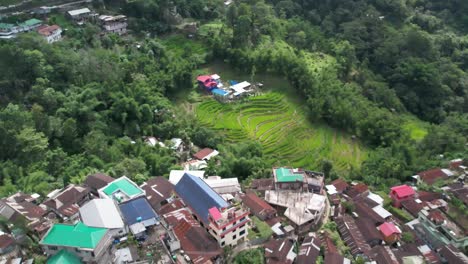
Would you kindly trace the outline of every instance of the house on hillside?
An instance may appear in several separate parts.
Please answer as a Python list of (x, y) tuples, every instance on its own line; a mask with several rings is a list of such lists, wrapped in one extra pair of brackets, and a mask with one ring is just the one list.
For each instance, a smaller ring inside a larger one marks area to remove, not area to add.
[(195, 159), (209, 161), (211, 158), (216, 156), (219, 155), (219, 152), (210, 148), (205, 148), (201, 150), (193, 155), (193, 156)]
[(302, 190), (320, 194), (323, 188), (324, 180), (323, 174), (321, 173), (304, 170), (296, 168), (296, 169), (284, 167), (274, 167), (273, 170), (273, 176), (275, 188), (277, 190)]
[(208, 75), (202, 75), (197, 77), (197, 81), (199, 86), (207, 91), (210, 91), (216, 88), (217, 88), (218, 84), (217, 82), (212, 76)]
[(312, 227), (317, 225), (321, 220), (324, 213), (327, 207), (325, 196), (308, 192), (283, 190), (267, 190), (265, 193), (265, 200), (270, 204), (274, 205), (284, 211), (284, 216), (288, 218), (295, 226), (298, 233), (306, 232)]
[(101, 26), (105, 33), (112, 33), (120, 35), (126, 34), (127, 30), (127, 17), (124, 15), (110, 16), (112, 15), (101, 15), (98, 17), (101, 24)]
[(193, 263), (210, 263), (221, 256), (223, 252), (222, 249), (216, 240), (207, 232), (205, 228), (201, 226), (199, 222), (195, 220), (191, 212), (186, 208), (182, 208), (166, 214), (163, 217), (173, 230), (175, 235), (180, 242), (180, 246), (183, 250), (185, 254), (189, 256)]
[(66, 12), (66, 16), (74, 22), (79, 25), (82, 25), (88, 21), (96, 18), (98, 14), (97, 14), (93, 12), (88, 8), (80, 8), (82, 9), (77, 9), (68, 11)]
[(292, 264), (296, 258), (297, 254), (294, 251), (295, 240), (289, 239), (271, 239), (264, 244), (265, 251), (265, 255), (266, 263), (271, 264)]
[(313, 233), (309, 233), (304, 239), (299, 249), (299, 251), (296, 260), (296, 264), (307, 264), (316, 263), (319, 256), (320, 256), (321, 252), (320, 253), (321, 242), (319, 238), (314, 234)]
[(402, 231), (401, 232), (400, 228), (391, 222), (386, 222), (381, 225), (378, 228), (382, 234), (386, 243), (390, 245), (396, 242), (400, 239)]
[(58, 25), (54, 25), (48, 26), (50, 25), (45, 25), (38, 28), (38, 32), (49, 44), (55, 42), (59, 41), (61, 38), (62, 29)]
[(58, 254), (61, 250), (65, 250), (77, 256), (82, 262), (89, 263), (107, 263), (111, 260), (108, 248), (112, 242), (112, 237), (108, 229), (91, 227), (87, 226), (81, 222), (77, 222), (75, 225), (61, 224), (56, 224), (52, 226), (39, 243), (46, 254), (50, 256)]
[(354, 199), (360, 197), (365, 197), (369, 195), (369, 189), (367, 185), (363, 183), (356, 183), (358, 184), (353, 184), (344, 191), (345, 194), (352, 199)]
[(245, 239), (248, 233), (248, 225), (250, 221), (248, 216), (249, 212), (240, 206), (232, 205), (227, 202), (217, 193), (201, 178), (186, 173), (175, 187), (176, 192), (196, 217), (196, 218), (218, 242), (221, 247), (228, 246), (233, 246)]
[(145, 182), (140, 186), (145, 192), (148, 200), (154, 210), (158, 212), (161, 207), (166, 204), (173, 200), (174, 189), (174, 185), (164, 177), (154, 177)]
[(436, 181), (448, 179), (450, 177), (454, 175), (454, 173), (448, 169), (444, 169), (436, 168), (434, 169), (429, 170), (421, 172), (420, 171), (417, 175), (413, 176), (417, 181), (419, 183), (425, 183), (429, 185), (433, 185)]
[(98, 191), (100, 198), (111, 199), (115, 200), (119, 203), (121, 203), (141, 196), (145, 196), (145, 191), (142, 189), (135, 183), (125, 176), (123, 176), (117, 179), (116, 179), (100, 189)]
[(222, 178), (219, 176), (210, 176), (204, 179), (204, 181), (216, 192), (221, 195), (226, 194), (235, 195), (241, 192), (241, 187), (239, 182), (237, 178)]
[(366, 242), (354, 219), (349, 214), (344, 214), (342, 217), (336, 218), (335, 222), (336, 222), (338, 230), (343, 240), (350, 249), (351, 254), (355, 257), (360, 256), (369, 256), (370, 250), (371, 250), (370, 246)]
[(37, 205), (37, 199), (41, 196), (38, 194), (34, 194), (32, 195), (19, 192), (5, 198), (0, 199), (0, 216), (10, 222), (14, 222), (18, 220), (25, 219), (28, 228), (34, 231), (36, 227), (40, 227), (45, 220), (46, 220), (47, 210), (42, 207)]
[(389, 195), (392, 200), (392, 205), (399, 208), (401, 207), (401, 203), (406, 200), (410, 200), (415, 198), (415, 192), (413, 188), (407, 185), (399, 185), (401, 186), (396, 186), (392, 187)]
[(90, 188), (92, 194), (99, 197), (98, 190), (104, 187), (115, 180), (115, 179), (103, 173), (94, 173), (96, 174), (88, 175), (84, 182), (84, 186)]
[(104, 228), (109, 229), (111, 236), (116, 237), (121, 237), (127, 234), (128, 230), (124, 223), (120, 214), (119, 210), (113, 200), (109, 199), (93, 199), (87, 203), (82, 206), (79, 210), (81, 219), (84, 224), (91, 227)]
[(69, 221), (67, 220), (73, 221), (77, 219), (79, 215), (79, 208), (84, 204), (91, 199), (92, 196), (89, 188), (84, 187), (71, 184), (62, 190), (55, 190), (47, 195), (49, 198), (45, 201), (43, 203), (48, 209), (52, 211), (64, 220)]
[(125, 221), (133, 235), (137, 237), (144, 237), (148, 228), (159, 224), (159, 217), (154, 211), (148, 201), (145, 197), (140, 197), (135, 199), (124, 202), (119, 205), (120, 210)]
[(17, 250), (16, 242), (12, 235), (3, 233), (4, 232), (0, 232), (0, 255), (6, 256), (5, 255), (13, 252)]
[(247, 194), (241, 196), (242, 201), (244, 205), (245, 206), (250, 209), (250, 213), (258, 217), (260, 220), (265, 221), (269, 219), (276, 217), (276, 215), (277, 211), (270, 205), (265, 201), (257, 196), (253, 191), (248, 191)]
[(205, 171), (201, 170), (171, 170), (169, 176), (169, 182), (175, 185), (180, 181), (185, 174), (189, 174), (196, 177), (201, 178), (203, 178), (205, 173)]

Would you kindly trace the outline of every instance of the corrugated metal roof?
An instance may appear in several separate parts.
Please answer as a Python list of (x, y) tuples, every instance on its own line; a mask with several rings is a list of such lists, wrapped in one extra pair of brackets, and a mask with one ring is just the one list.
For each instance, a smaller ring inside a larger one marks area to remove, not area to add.
[(230, 205), (218, 194), (212, 189), (201, 179), (195, 176), (185, 173), (181, 180), (177, 184), (175, 187), (177, 193), (184, 201), (205, 223), (208, 222), (208, 212), (210, 208), (215, 207), (219, 209), (224, 208)]
[(291, 169), (285, 168), (277, 168), (275, 171), (278, 183), (279, 182), (290, 182), (303, 181), (303, 175), (301, 174), (294, 173)]
[(82, 263), (78, 257), (72, 253), (64, 249), (62, 249), (55, 255), (50, 258), (47, 262), (47, 264), (80, 264)]
[(93, 199), (79, 209), (81, 218), (84, 223), (89, 226), (95, 227), (110, 228), (123, 228), (124, 224), (116, 206), (113, 200), (109, 199)]
[(106, 195), (111, 196), (114, 192), (119, 191), (123, 192), (124, 193), (128, 196), (130, 197), (138, 195), (143, 193), (143, 191), (134, 183), (130, 180), (124, 176), (120, 178), (119, 178), (107, 185), (108, 186), (103, 189), (103, 191)]
[(158, 218), (158, 217), (145, 197), (141, 197), (136, 199), (128, 201), (119, 205), (121, 211), (124, 217), (127, 224), (132, 225), (138, 222), (147, 220), (153, 218)]
[(107, 232), (107, 229), (101, 228), (91, 227), (87, 226), (81, 222), (79, 222), (75, 225), (57, 224), (54, 225), (40, 243), (44, 245), (51, 245), (72, 247), (85, 248), (89, 248), (93, 249), (96, 247)]

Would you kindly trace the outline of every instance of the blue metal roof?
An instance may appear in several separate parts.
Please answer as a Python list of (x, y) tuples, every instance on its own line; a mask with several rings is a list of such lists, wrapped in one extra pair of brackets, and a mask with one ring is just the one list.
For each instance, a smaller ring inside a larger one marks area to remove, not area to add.
[(123, 203), (119, 205), (121, 212), (124, 217), (127, 224), (132, 225), (138, 222), (147, 220), (153, 218), (158, 218), (158, 215), (154, 211), (149, 203), (145, 197), (141, 197), (136, 199)]
[(177, 193), (184, 201), (188, 206), (190, 206), (201, 219), (203, 222), (208, 223), (209, 208), (215, 207), (219, 209), (228, 207), (229, 205), (223, 198), (206, 184), (202, 179), (189, 174), (185, 173), (181, 180), (176, 184), (175, 189)]
[(229, 93), (226, 92), (226, 91), (219, 89), (216, 88), (211, 91), (213, 94), (222, 95), (220, 96), (224, 96)]

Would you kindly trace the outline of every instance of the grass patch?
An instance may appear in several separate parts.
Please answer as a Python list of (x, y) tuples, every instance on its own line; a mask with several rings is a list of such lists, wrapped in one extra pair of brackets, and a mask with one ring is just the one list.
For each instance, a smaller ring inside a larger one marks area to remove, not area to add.
[(262, 249), (260, 248), (255, 248), (257, 249), (252, 249), (243, 251), (238, 254), (235, 258), (233, 262), (233, 263), (238, 264), (261, 264), (265, 263), (264, 258), (264, 253)]
[(190, 39), (182, 35), (175, 34), (164, 38), (161, 41), (164, 46), (170, 51), (173, 52), (176, 57), (180, 57), (184, 54), (197, 54), (203, 57), (208, 51), (205, 46), (201, 42), (196, 40)]
[(231, 104), (222, 104), (210, 98), (197, 105), (195, 111), (197, 119), (204, 125), (218, 131), (223, 134), (228, 142), (236, 143), (245, 140), (255, 140), (262, 144), (267, 161), (272, 165), (302, 167), (309, 169), (320, 170), (321, 159), (327, 159), (332, 161), (335, 169), (339, 172), (349, 171), (351, 167), (358, 168), (367, 155), (368, 150), (358, 141), (353, 139), (345, 133), (336, 130), (322, 123), (311, 123), (307, 117), (307, 109), (304, 102), (296, 94), (287, 81), (271, 75), (259, 74), (252, 76), (235, 72), (224, 64), (214, 64), (201, 71), (207, 73), (219, 73), (224, 81), (230, 80), (260, 82), (264, 84), (263, 94), (256, 97), (251, 97), (242, 102)]
[(249, 232), (248, 237), (250, 240), (258, 238), (270, 238), (273, 233), (270, 226), (266, 223), (262, 221), (255, 216), (254, 215), (251, 219), (253, 224), (256, 228), (252, 228)]
[(405, 119), (403, 126), (403, 130), (407, 131), (412, 139), (416, 141), (420, 141), (421, 140), (427, 135), (428, 131), (428, 124), (424, 122), (413, 117), (408, 117), (403, 119)]
[(392, 206), (388, 206), (386, 209), (395, 216), (402, 221), (406, 223), (414, 219), (412, 215), (403, 210)]

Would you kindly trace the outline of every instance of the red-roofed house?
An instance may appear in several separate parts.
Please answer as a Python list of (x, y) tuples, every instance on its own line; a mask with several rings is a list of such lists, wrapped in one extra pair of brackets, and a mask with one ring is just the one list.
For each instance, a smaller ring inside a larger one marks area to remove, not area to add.
[(52, 43), (60, 40), (61, 38), (62, 29), (57, 25), (53, 25), (49, 26), (50, 25), (45, 25), (38, 28), (38, 32), (48, 43)]
[(379, 226), (379, 229), (384, 237), (384, 241), (388, 244), (391, 244), (399, 240), (401, 235), (401, 230), (391, 222), (386, 222)]
[(208, 161), (209, 160), (213, 157), (218, 155), (220, 153), (216, 150), (214, 150), (210, 148), (205, 148), (201, 150), (193, 155), (193, 157), (199, 160), (204, 160)]
[(438, 180), (442, 180), (446, 179), (450, 176), (453, 176), (453, 174), (450, 170), (446, 169), (434, 168), (436, 169), (433, 169), (421, 172), (420, 172), (416, 175), (419, 176), (419, 180), (429, 185), (435, 184), (434, 183)]
[(369, 190), (367, 185), (363, 183), (359, 183), (355, 185), (354, 185), (349, 188), (346, 189), (345, 194), (354, 199), (355, 198), (361, 196), (366, 196), (369, 194)]
[(410, 199), (414, 199), (415, 195), (415, 192), (413, 188), (407, 185), (401, 185), (399, 186), (395, 186), (391, 188), (390, 196), (393, 202), (393, 206), (400, 208), (401, 206), (401, 202)]
[(187, 208), (183, 208), (164, 215), (163, 216), (171, 227), (172, 225), (174, 233), (179, 240), (182, 248), (191, 259), (193, 263), (210, 263), (210, 261), (215, 259), (222, 254), (222, 250), (215, 239), (213, 239), (203, 227), (195, 220), (190, 212)]
[(349, 186), (347, 182), (341, 179), (337, 179), (330, 183), (336, 188), (337, 193), (341, 193), (345, 191), (348, 187)]
[(213, 79), (211, 75), (202, 75), (197, 77), (198, 84), (203, 88), (209, 91), (217, 87), (218, 84), (217, 84), (216, 80)]
[(249, 208), (251, 213), (256, 216), (260, 219), (264, 221), (272, 218), (276, 216), (277, 211), (270, 205), (262, 199), (257, 196), (254, 192), (247, 192), (247, 194), (242, 196), (241, 198), (245, 206)]

